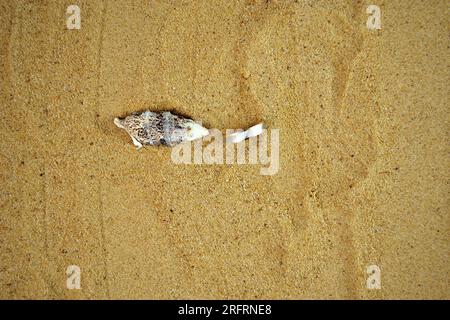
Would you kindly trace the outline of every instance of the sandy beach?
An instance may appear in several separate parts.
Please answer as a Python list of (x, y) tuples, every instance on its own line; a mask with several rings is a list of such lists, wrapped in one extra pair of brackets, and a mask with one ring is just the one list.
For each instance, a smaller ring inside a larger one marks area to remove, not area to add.
[[(449, 32), (448, 1), (415, 1), (236, 0), (66, 1), (0, 1), (0, 148), (0, 299), (450, 299), (449, 106)], [(279, 169), (272, 175), (260, 174), (260, 164), (175, 164), (169, 147), (150, 147), (136, 150), (127, 134), (115, 126), (112, 119), (140, 110), (172, 110), (220, 130), (246, 128), (261, 122), (269, 129), (279, 129)], [(381, 9), (381, 29), (368, 30), (366, 8), (373, 3)], [(81, 290), (67, 288), (67, 267), (73, 265), (81, 268)], [(67, 29), (68, 7), (75, 3), (80, 9), (81, 29)], [(379, 289), (368, 288), (369, 266), (378, 266)]]

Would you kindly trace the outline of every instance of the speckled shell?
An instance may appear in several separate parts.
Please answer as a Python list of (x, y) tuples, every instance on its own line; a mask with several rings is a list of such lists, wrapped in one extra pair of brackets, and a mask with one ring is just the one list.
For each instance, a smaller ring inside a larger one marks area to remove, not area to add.
[(135, 144), (139, 148), (143, 145), (160, 145), (173, 146), (186, 140), (188, 135), (188, 125), (194, 123), (194, 121), (180, 116), (175, 115), (168, 111), (160, 112), (145, 111), (141, 113), (134, 113), (122, 119), (115, 119), (115, 124), (119, 127), (127, 131), (130, 136), (132, 137)]

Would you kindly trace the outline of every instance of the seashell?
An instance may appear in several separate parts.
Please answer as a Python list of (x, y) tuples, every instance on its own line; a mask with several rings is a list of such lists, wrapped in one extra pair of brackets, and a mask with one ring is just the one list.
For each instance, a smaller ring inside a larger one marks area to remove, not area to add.
[(257, 136), (263, 133), (264, 127), (263, 123), (258, 123), (260, 124), (255, 125), (244, 131), (240, 131), (229, 134), (226, 138), (227, 143), (239, 143), (245, 140), (245, 139)]
[(164, 145), (172, 147), (182, 142), (196, 140), (209, 135), (209, 131), (198, 123), (190, 119), (173, 114), (169, 111), (159, 112), (146, 111), (139, 113), (134, 113), (122, 119), (115, 118), (114, 123), (120, 128), (125, 130), (130, 136), (135, 146), (139, 149), (144, 145)]

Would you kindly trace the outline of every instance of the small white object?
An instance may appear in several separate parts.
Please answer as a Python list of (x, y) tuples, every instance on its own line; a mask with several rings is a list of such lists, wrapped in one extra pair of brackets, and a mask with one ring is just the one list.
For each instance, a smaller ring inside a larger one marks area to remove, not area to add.
[(192, 141), (205, 137), (209, 135), (209, 130), (205, 128), (199, 124), (195, 122), (190, 122), (186, 123), (187, 132), (184, 134), (186, 135), (185, 140), (188, 141)]
[(252, 137), (257, 136), (263, 133), (263, 124), (261, 123), (251, 127), (247, 130), (246, 131), (236, 132), (229, 135), (228, 135), (226, 139), (227, 143), (238, 143), (248, 138)]
[(379, 6), (375, 5), (369, 5), (366, 10), (366, 13), (371, 15), (368, 18), (366, 25), (369, 30), (380, 30), (381, 28), (381, 10)]

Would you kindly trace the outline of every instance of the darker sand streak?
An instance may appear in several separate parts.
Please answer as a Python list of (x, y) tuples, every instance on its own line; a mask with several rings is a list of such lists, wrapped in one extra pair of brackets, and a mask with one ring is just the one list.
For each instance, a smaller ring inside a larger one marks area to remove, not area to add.
[[(102, 179), (98, 183), (99, 218), (101, 229), (102, 243), (104, 275), (104, 278), (106, 286), (106, 294), (108, 299), (110, 299), (110, 294), (108, 277), (107, 256), (106, 241), (104, 219), (103, 209), (102, 188)], [(103, 46), (103, 42), (105, 25), (107, 8), (107, 2), (102, 0), (102, 10), (101, 14), (102, 18), (100, 29), (99, 44), (97, 55), (98, 75), (97, 82), (98, 86), (97, 95), (97, 115), (100, 111), (100, 93), (101, 87), (100, 83), (101, 79), (101, 75), (102, 61), (101, 57)], [(100, 131), (100, 126), (99, 122), (98, 117), (96, 117), (97, 127)], [(103, 171), (101, 176), (103, 177)], [(101, 167), (100, 165), (100, 170), (102, 170)]]

